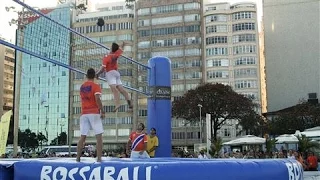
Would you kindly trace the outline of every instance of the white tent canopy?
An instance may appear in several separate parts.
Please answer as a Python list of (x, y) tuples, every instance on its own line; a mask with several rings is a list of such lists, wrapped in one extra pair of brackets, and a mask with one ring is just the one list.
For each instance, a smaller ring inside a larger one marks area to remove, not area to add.
[(276, 143), (279, 144), (294, 144), (299, 142), (298, 138), (294, 135), (292, 134), (284, 134), (279, 136), (275, 139), (277, 140)]
[(244, 136), (240, 138), (223, 143), (223, 145), (235, 146), (236, 145), (254, 145), (265, 144), (266, 140), (265, 138), (261, 138), (253, 135), (247, 135), (245, 136)]

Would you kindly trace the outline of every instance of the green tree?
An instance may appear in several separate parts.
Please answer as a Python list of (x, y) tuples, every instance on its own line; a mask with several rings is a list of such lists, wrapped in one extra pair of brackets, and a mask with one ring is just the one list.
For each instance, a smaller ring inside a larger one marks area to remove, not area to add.
[(186, 92), (182, 97), (174, 101), (173, 102), (172, 115), (177, 118), (182, 118), (188, 121), (192, 122), (199, 121), (200, 111), (198, 104), (202, 105), (201, 117), (205, 117), (206, 113), (211, 114), (211, 134), (212, 140), (217, 140), (217, 132), (227, 120), (231, 120), (236, 119), (241, 120), (245, 115), (250, 113), (254, 107), (254, 105), (250, 99), (233, 91), (231, 87), (221, 84), (216, 84), (206, 83)]
[(307, 102), (302, 102), (294, 106), (277, 112), (277, 117), (276, 117), (269, 121), (270, 123), (270, 133), (273, 134), (277, 135), (284, 134), (293, 134), (296, 130), (303, 131), (306, 129), (311, 128), (316, 126), (320, 126), (320, 105), (318, 104), (315, 105)]
[(211, 144), (210, 148), (209, 153), (211, 156), (212, 157), (217, 157), (219, 156), (219, 152), (220, 152), (223, 146), (223, 142), (221, 137), (217, 137), (217, 139), (215, 140), (211, 140)]
[(271, 155), (276, 145), (277, 140), (275, 139), (267, 138), (266, 141), (266, 152), (270, 154)]
[[(59, 134), (58, 137), (54, 138), (51, 142), (50, 145), (66, 145), (67, 143), (67, 136), (66, 132), (63, 132)], [(57, 142), (58, 140), (58, 144)]]
[(241, 126), (242, 128), (242, 130), (238, 132), (238, 135), (244, 132), (246, 133), (244, 134), (249, 134), (259, 136), (261, 137), (262, 136), (267, 132), (269, 132), (267, 120), (262, 116), (258, 114), (253, 110), (252, 109), (249, 113), (244, 115), (239, 122), (240, 123), (236, 126)]
[(40, 146), (42, 149), (42, 145), (46, 143), (48, 140), (45, 135), (42, 134), (42, 132), (39, 132), (37, 135), (37, 139)]
[(19, 128), (18, 137), (18, 143), (20, 147), (24, 150), (30, 151), (31, 150), (35, 150), (39, 145), (39, 144), (36, 133), (33, 132), (29, 129), (24, 130), (26, 131), (21, 131)]
[(302, 136), (297, 136), (298, 140), (299, 140), (298, 144), (298, 148), (300, 152), (306, 152), (312, 150), (318, 149), (320, 148), (320, 144), (316, 142), (313, 141), (309, 138), (304, 135), (300, 135)]

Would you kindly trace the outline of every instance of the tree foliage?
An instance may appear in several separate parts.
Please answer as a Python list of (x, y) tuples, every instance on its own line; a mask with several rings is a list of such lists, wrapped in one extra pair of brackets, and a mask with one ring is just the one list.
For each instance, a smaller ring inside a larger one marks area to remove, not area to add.
[(48, 140), (44, 134), (41, 133), (43, 132), (39, 132), (37, 135), (37, 139), (40, 147), (42, 147), (42, 145), (48, 142)]
[(212, 141), (212, 143), (210, 147), (209, 153), (211, 156), (212, 157), (219, 157), (219, 153), (221, 150), (223, 146), (223, 142), (221, 137), (217, 137), (217, 139)]
[(297, 136), (298, 140), (299, 140), (298, 145), (298, 150), (301, 152), (306, 152), (311, 150), (318, 149), (320, 148), (320, 144), (316, 142), (313, 141), (304, 135), (300, 135), (302, 136)]
[(242, 117), (238, 125), (242, 127), (242, 129), (237, 135), (241, 134), (244, 132), (245, 134), (249, 134), (258, 136), (262, 136), (269, 131), (268, 121), (262, 116), (258, 114), (252, 110), (251, 112)]
[(277, 139), (267, 138), (266, 141), (266, 152), (270, 154), (271, 156), (271, 154), (274, 150), (276, 145)]
[(51, 142), (50, 145), (66, 145), (67, 143), (67, 136), (66, 132), (63, 132), (59, 134), (58, 137), (54, 138)]
[(316, 126), (320, 126), (320, 105), (318, 104), (315, 105), (307, 102), (301, 102), (295, 106), (287, 109), (288, 110), (278, 112), (276, 117), (271, 120), (270, 121), (270, 134), (280, 135), (281, 134), (291, 134), (295, 133), (296, 130), (303, 131), (306, 129), (311, 128)]
[(30, 130), (31, 129), (27, 129), (23, 131), (22, 132), (19, 128), (18, 137), (18, 145), (23, 149), (28, 151), (33, 150), (35, 150), (39, 145), (39, 139), (37, 138), (40, 138), (41, 143), (43, 143), (47, 141), (47, 138), (41, 133), (38, 134), (38, 135)]
[(211, 133), (212, 141), (217, 139), (217, 131), (225, 124), (227, 120), (233, 120), (235, 119), (240, 121), (245, 117), (253, 111), (254, 105), (250, 99), (233, 91), (231, 87), (221, 84), (216, 84), (206, 83), (186, 92), (180, 99), (173, 101), (173, 106), (172, 113), (174, 117), (178, 118), (182, 118), (190, 122), (199, 121), (200, 111), (198, 104), (202, 104), (201, 113), (201, 117), (205, 117), (206, 113), (211, 114)]

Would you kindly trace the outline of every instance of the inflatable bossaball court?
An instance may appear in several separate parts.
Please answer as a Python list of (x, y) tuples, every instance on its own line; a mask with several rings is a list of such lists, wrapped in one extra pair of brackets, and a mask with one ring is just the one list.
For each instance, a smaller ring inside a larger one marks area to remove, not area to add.
[(73, 159), (42, 159), (11, 161), (1, 161), (0, 176), (0, 180), (90, 180), (180, 180), (269, 180), (303, 180), (303, 171), (301, 166), (296, 160), (280, 159), (261, 160), (225, 159), (214, 159), (208, 160), (173, 158), (136, 159), (116, 158), (105, 159), (100, 163), (96, 163), (94, 158), (83, 158), (83, 162), (78, 163)]

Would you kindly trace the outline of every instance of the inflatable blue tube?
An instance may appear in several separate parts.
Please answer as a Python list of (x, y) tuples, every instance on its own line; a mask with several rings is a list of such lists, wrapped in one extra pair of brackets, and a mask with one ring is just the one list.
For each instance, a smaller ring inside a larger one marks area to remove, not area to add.
[(52, 180), (56, 179), (63, 180), (114, 180), (118, 179), (125, 180), (212, 180), (216, 179), (221, 180), (303, 180), (303, 171), (301, 166), (297, 161), (284, 159), (260, 160), (223, 159), (207, 160), (168, 158), (140, 159), (117, 159), (106, 160), (101, 163), (95, 163), (94, 160), (78, 163), (74, 159), (54, 160), (38, 160), (22, 161), (14, 163), (14, 180)]
[(0, 160), (0, 180), (13, 180), (13, 176), (14, 172), (13, 166), (12, 166), (15, 161), (8, 160), (2, 159), (4, 160)]
[(147, 128), (149, 133), (151, 128), (156, 128), (159, 141), (159, 145), (155, 153), (155, 157), (171, 157), (171, 148), (172, 150), (171, 141), (171, 110), (172, 112), (171, 103), (171, 63), (169, 59), (165, 57), (154, 57), (149, 60), (148, 65), (151, 69), (150, 68), (148, 76), (149, 78), (148, 83), (150, 90), (150, 96), (148, 99), (148, 105)]

